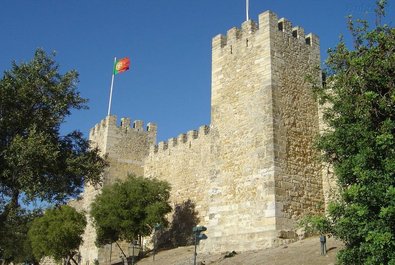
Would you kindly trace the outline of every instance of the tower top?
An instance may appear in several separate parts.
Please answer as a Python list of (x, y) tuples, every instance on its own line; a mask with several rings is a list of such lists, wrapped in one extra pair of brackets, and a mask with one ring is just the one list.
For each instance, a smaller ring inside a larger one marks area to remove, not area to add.
[(285, 18), (278, 18), (277, 14), (269, 10), (260, 14), (258, 18), (258, 22), (251, 20), (243, 22), (240, 28), (234, 27), (228, 30), (226, 35), (219, 34), (212, 39), (212, 48), (223, 48), (228, 45), (238, 40), (249, 38), (257, 32), (261, 32), (261, 33), (270, 31), (273, 32), (280, 32), (285, 39), (292, 38), (308, 46), (313, 47), (319, 47), (319, 40), (318, 36), (312, 33), (306, 34), (305, 33), (303, 28), (298, 26), (293, 26), (291, 22)]

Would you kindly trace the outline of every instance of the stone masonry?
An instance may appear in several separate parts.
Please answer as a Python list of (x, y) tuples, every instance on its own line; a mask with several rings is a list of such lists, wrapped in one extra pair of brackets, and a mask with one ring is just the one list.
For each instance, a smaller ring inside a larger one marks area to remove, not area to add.
[[(103, 185), (107, 185), (112, 183), (118, 179), (125, 179), (129, 173), (137, 175), (143, 175), (143, 163), (145, 158), (148, 154), (149, 148), (156, 142), (156, 125), (151, 123), (148, 124), (146, 129), (143, 128), (143, 122), (139, 120), (134, 121), (132, 125), (130, 119), (126, 118), (121, 119), (121, 124), (117, 127), (117, 120), (115, 116), (109, 116), (91, 129), (89, 138), (95, 146), (99, 147), (103, 155), (106, 155), (110, 165), (104, 173), (103, 180)], [(80, 248), (82, 264), (86, 265), (93, 264), (96, 259), (100, 264), (107, 264), (119, 262), (122, 254), (118, 247), (115, 245), (98, 249), (95, 245), (96, 235), (89, 216), (90, 205), (96, 195), (100, 191), (99, 187), (86, 186), (81, 202), (83, 210), (88, 213), (88, 224), (84, 234), (84, 240), (83, 244)], [(130, 257), (132, 249), (124, 242), (120, 244), (126, 255)]]
[[(303, 28), (293, 27), (287, 19), (278, 19), (275, 13), (268, 11), (259, 15), (258, 23), (250, 20), (243, 23), (241, 27), (228, 30), (227, 34), (214, 37), (212, 43), (212, 75), (211, 124), (156, 144), (156, 126), (150, 122), (145, 130), (142, 121), (136, 121), (131, 125), (130, 119), (123, 118), (118, 126), (115, 116), (108, 116), (91, 130), (90, 139), (107, 155), (110, 165), (104, 176), (104, 186), (118, 179), (123, 179), (130, 173), (168, 181), (172, 185), (171, 202), (177, 203), (190, 199), (196, 203), (202, 225), (206, 226), (208, 239), (201, 242), (201, 250), (207, 252), (240, 251), (266, 248), (297, 239), (295, 221), (304, 213), (317, 211), (318, 206), (325, 204), (323, 186), (328, 186), (322, 176), (322, 168), (317, 159), (317, 154), (312, 145), (321, 128), (318, 105), (313, 96), (310, 83), (305, 78), (309, 75), (319, 82), (321, 77), (315, 69), (320, 65), (319, 40), (314, 34), (305, 35)], [(81, 248), (82, 264), (91, 264), (97, 259), (100, 265), (119, 262), (119, 253), (108, 247), (97, 249), (94, 245), (95, 233), (90, 223), (84, 237), (84, 244)], [(89, 212), (89, 206), (98, 190), (92, 187), (86, 187), (82, 203), (83, 209)], [(110, 263), (109, 255), (113, 257)]]

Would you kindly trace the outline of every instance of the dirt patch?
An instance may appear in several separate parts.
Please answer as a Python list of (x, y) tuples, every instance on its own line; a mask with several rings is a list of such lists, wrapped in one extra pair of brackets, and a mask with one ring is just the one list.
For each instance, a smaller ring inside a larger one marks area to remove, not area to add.
[[(206, 254), (198, 253), (197, 260), (197, 264), (214, 265), (264, 265), (268, 264), (273, 265), (334, 265), (336, 261), (336, 254), (343, 246), (342, 242), (337, 241), (332, 238), (328, 239), (327, 246), (328, 251), (326, 256), (320, 256), (320, 243), (318, 237), (314, 237), (303, 240), (276, 248), (238, 253), (234, 253), (230, 249), (228, 253), (216, 254)], [(151, 264), (170, 265), (189, 265), (193, 264), (193, 260), (194, 246), (182, 247), (170, 250), (160, 252), (155, 256), (155, 260), (150, 256), (138, 262), (137, 265), (147, 265)], [(230, 256), (227, 258), (224, 256)]]

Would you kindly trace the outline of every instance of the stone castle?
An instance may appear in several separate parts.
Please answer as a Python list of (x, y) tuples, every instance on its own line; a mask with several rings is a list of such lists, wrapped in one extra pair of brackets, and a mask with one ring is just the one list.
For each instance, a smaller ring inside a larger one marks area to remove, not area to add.
[[(200, 216), (200, 224), (206, 226), (208, 239), (201, 242), (202, 251), (212, 252), (252, 250), (271, 247), (297, 238), (295, 222), (303, 213), (317, 211), (317, 205), (325, 203), (324, 192), (329, 185), (323, 176), (322, 167), (317, 158), (317, 152), (313, 147), (313, 140), (319, 134), (321, 127), (319, 107), (313, 96), (310, 82), (305, 79), (310, 73), (319, 83), (321, 76), (315, 69), (320, 65), (319, 38), (313, 34), (305, 35), (303, 28), (293, 26), (285, 18), (279, 19), (273, 12), (267, 11), (259, 15), (259, 22), (245, 21), (240, 28), (231, 28), (226, 35), (218, 35), (212, 39), (212, 67), (211, 124), (156, 144), (157, 126), (150, 122), (145, 128), (140, 120), (132, 121), (128, 118), (122, 118), (119, 125), (115, 116), (108, 116), (90, 130), (90, 140), (100, 148), (103, 154), (107, 154), (110, 166), (104, 174), (104, 186), (118, 179), (123, 179), (130, 173), (168, 181), (172, 187), (171, 201), (178, 204), (190, 198), (195, 203)], [(99, 249), (94, 246), (95, 234), (93, 227), (89, 224), (84, 237), (84, 244), (81, 248), (82, 264), (93, 264), (96, 259), (101, 264), (113, 263), (119, 256), (118, 250), (109, 246)], [(89, 212), (89, 206), (98, 190), (87, 186), (80, 207)]]

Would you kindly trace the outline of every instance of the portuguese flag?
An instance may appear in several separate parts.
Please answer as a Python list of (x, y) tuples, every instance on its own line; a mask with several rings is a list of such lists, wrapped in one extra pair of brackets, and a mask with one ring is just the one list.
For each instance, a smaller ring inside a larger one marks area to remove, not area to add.
[(130, 59), (127, 57), (120, 59), (115, 62), (114, 69), (114, 74), (118, 74), (124, 72), (128, 70), (130, 65)]

